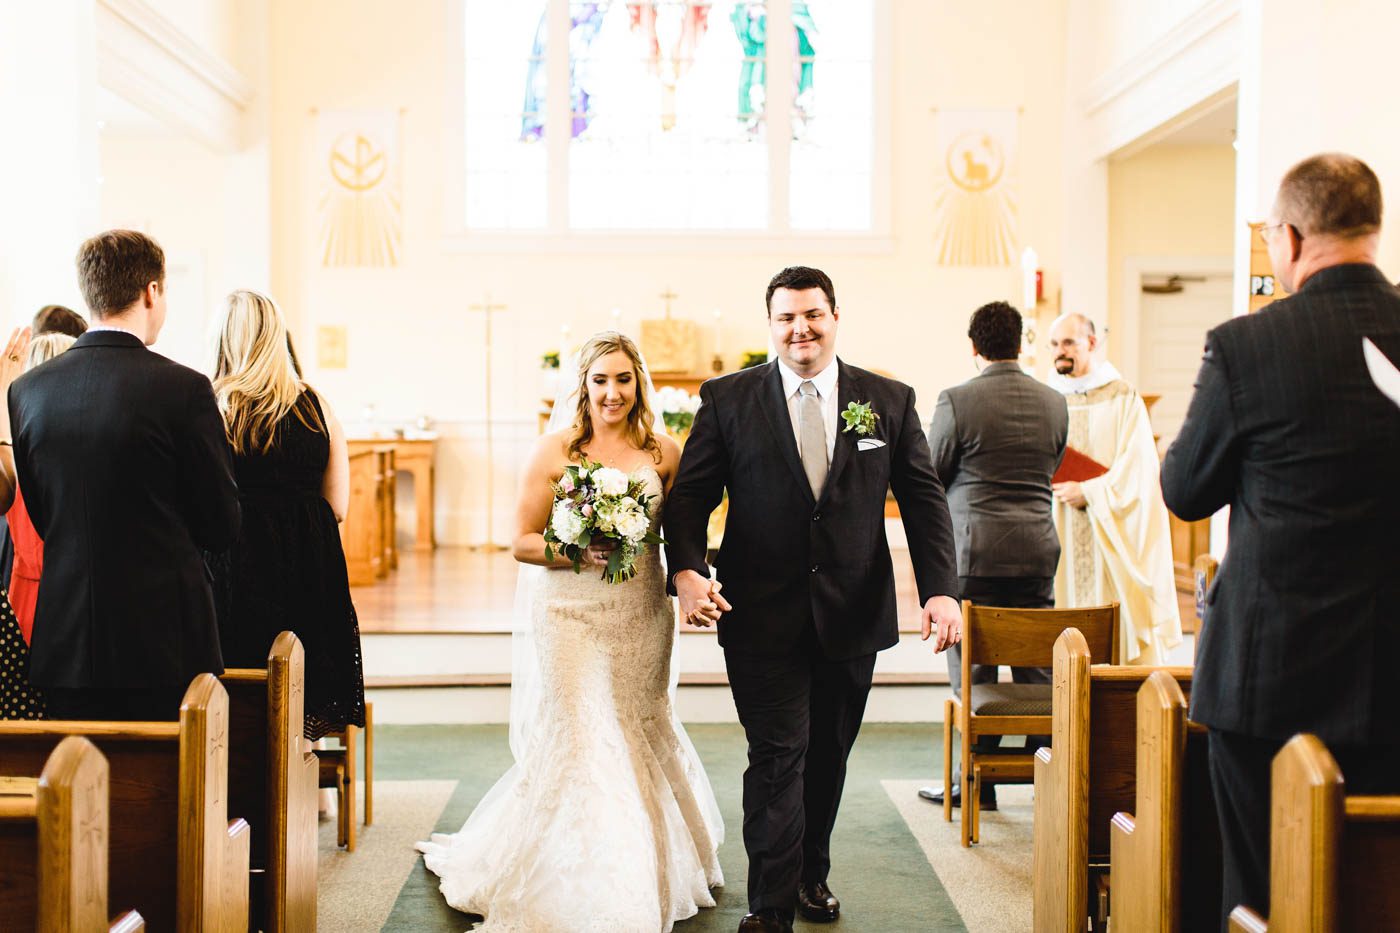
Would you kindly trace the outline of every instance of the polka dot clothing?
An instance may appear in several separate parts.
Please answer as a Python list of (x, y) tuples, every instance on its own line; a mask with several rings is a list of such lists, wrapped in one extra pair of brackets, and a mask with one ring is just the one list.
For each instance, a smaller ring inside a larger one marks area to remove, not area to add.
[(29, 651), (6, 594), (0, 589), (0, 719), (34, 720), (44, 718), (44, 705), (41, 692), (29, 684)]

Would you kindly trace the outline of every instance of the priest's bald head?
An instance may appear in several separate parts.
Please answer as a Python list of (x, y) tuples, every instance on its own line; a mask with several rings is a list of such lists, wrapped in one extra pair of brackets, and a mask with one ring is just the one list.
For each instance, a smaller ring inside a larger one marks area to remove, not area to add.
[(1096, 328), (1092, 320), (1085, 315), (1071, 312), (1060, 316), (1053, 323), (1050, 330), (1050, 347), (1054, 355), (1053, 364), (1057, 373), (1074, 378), (1086, 376), (1093, 367), (1093, 354), (1097, 346)]
[(1296, 292), (1312, 274), (1329, 267), (1349, 263), (1375, 264), (1382, 216), (1382, 198), (1379, 180), (1369, 166), (1351, 155), (1326, 152), (1306, 159), (1291, 167), (1281, 181), (1270, 217), (1261, 229), (1276, 277), (1287, 291)]

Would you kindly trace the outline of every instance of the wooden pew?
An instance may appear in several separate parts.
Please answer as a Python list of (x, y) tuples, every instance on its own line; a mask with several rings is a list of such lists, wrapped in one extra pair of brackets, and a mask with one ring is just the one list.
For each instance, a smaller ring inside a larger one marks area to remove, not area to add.
[(1247, 906), (1236, 906), (1229, 916), (1232, 933), (1311, 931), (1315, 933), (1396, 929), (1400, 919), (1400, 796), (1346, 796), (1343, 774), (1323, 743), (1313, 735), (1301, 734), (1290, 740), (1273, 760), (1272, 773), (1269, 915), (1267, 921)]
[(1110, 853), (1109, 825), (1114, 812), (1133, 807), (1136, 781), (1137, 690), (1154, 670), (1162, 670), (1189, 687), (1191, 669), (1090, 664), (1089, 646), (1077, 629), (1066, 629), (1055, 642), (1051, 747), (1038, 749), (1035, 759), (1034, 840), (1034, 929), (1040, 933), (1084, 930), (1087, 916), (1101, 929), (1108, 913), (1107, 870)]
[(115, 933), (133, 933), (146, 929), (140, 914), (129, 910), (109, 924), (107, 891), (108, 763), (94, 745), (83, 737), (71, 736), (61, 742), (47, 760), (38, 779), (0, 777), (0, 919), (5, 930), (36, 930), (40, 933)]
[(69, 735), (85, 736), (105, 755), (109, 766), (108, 903), (136, 908), (153, 931), (246, 931), (248, 907), (249, 826), (244, 820), (227, 818), (228, 696), (213, 674), (197, 675), (184, 695), (179, 722), (0, 721), (0, 763), (11, 774), (37, 777), (55, 748)]
[(1134, 811), (1115, 813), (1111, 826), (1111, 917), (1115, 928), (1152, 933), (1214, 929), (1219, 925), (1222, 865), (1217, 817), (1209, 778), (1206, 729), (1188, 721), (1186, 699), (1176, 680), (1165, 671), (1155, 671), (1144, 684), (1137, 695), (1137, 777)]
[(316, 929), (317, 835), (317, 757), (303, 748), (304, 682), (304, 648), (292, 632), (282, 632), (272, 644), (266, 669), (227, 669), (221, 679), (229, 697), (229, 806), (249, 823), (251, 831), (250, 884), (250, 919), (268, 933)]

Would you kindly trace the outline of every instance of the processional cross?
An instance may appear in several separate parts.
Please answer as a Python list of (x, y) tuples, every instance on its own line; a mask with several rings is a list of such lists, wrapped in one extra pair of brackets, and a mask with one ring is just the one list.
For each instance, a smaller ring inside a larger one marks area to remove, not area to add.
[(658, 296), (665, 301), (665, 307), (664, 311), (666, 319), (671, 319), (671, 304), (673, 300), (679, 297), (668, 284), (665, 290)]
[(485, 369), (485, 398), (486, 482), (486, 534), (484, 543), (475, 549), (487, 551), (505, 550), (504, 546), (497, 544), (494, 538), (494, 474), (495, 470), (494, 451), (492, 394), (492, 362), (493, 342), (492, 323), (495, 312), (507, 310), (507, 305), (493, 302), (489, 291), (482, 302), (470, 305), (468, 311), (484, 313), (485, 335), (484, 347)]

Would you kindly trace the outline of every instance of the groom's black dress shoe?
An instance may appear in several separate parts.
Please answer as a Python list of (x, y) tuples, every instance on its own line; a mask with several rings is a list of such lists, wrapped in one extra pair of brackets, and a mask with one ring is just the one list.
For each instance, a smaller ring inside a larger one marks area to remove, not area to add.
[(823, 881), (809, 883), (799, 883), (797, 899), (798, 912), (806, 920), (819, 923), (834, 922), (839, 918), (840, 902)]
[(777, 909), (767, 908), (753, 913), (746, 914), (738, 928), (738, 933), (792, 933), (793, 928), (791, 920), (783, 916)]

